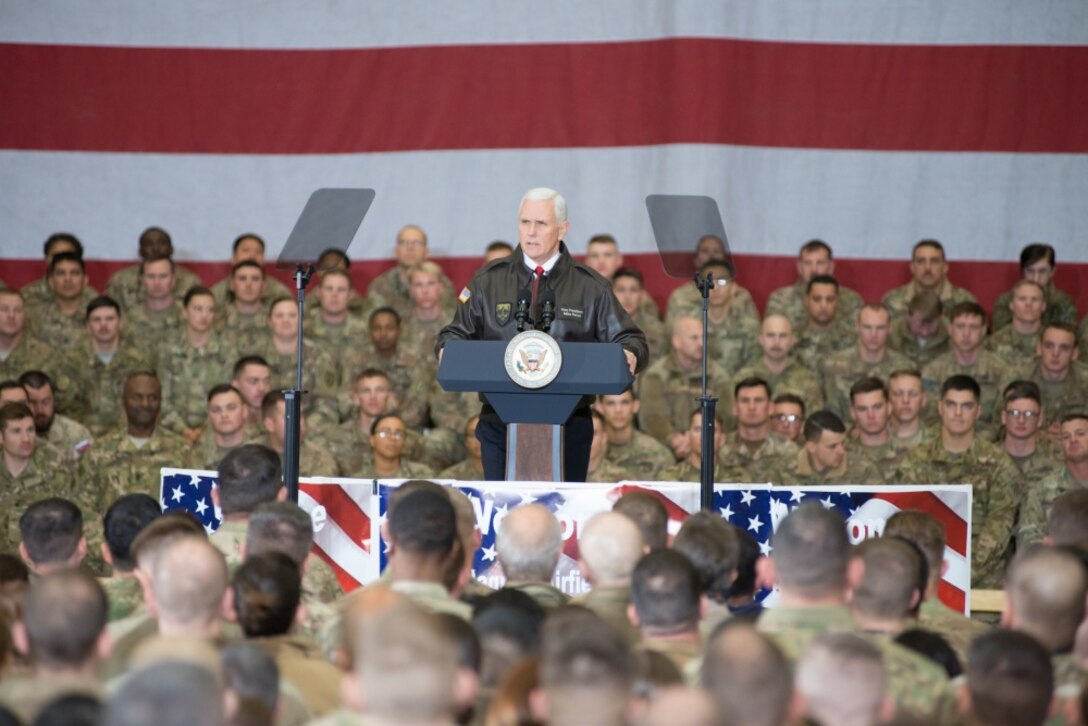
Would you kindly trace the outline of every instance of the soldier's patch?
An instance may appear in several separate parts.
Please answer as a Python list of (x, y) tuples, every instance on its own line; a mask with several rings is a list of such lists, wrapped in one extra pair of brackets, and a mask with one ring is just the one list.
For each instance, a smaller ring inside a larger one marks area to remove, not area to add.
[(467, 302), (471, 298), (471, 293), (467, 286), (461, 291), (457, 299), (463, 304)]
[(509, 321), (512, 309), (512, 304), (508, 303), (498, 303), (496, 306), (496, 317), (497, 321), (500, 325), (504, 325)]

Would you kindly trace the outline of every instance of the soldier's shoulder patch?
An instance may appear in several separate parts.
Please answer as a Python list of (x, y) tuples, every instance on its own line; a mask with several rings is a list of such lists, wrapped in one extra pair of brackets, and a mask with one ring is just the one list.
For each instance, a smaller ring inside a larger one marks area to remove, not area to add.
[(468, 302), (471, 296), (471, 293), (468, 287), (466, 285), (460, 293), (458, 297), (459, 302), (463, 304)]

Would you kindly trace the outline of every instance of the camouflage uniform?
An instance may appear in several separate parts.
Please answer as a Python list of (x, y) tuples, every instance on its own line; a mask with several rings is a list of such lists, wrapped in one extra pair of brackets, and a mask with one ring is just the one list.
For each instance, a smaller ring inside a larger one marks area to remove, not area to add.
[[(111, 276), (106, 287), (106, 294), (118, 302), (127, 315), (132, 311), (142, 306), (147, 297), (140, 276), (140, 264), (121, 269)], [(185, 294), (191, 287), (202, 284), (200, 278), (194, 273), (185, 268), (175, 264), (174, 269), (175, 281), (173, 291), (177, 298), (183, 298)]]
[(39, 370), (49, 373), (54, 380), (55, 387), (60, 388), (56, 378), (56, 356), (60, 351), (31, 336), (26, 329), (15, 347), (8, 352), (6, 357), (0, 359), (0, 380), (15, 380), (23, 373), (30, 370)]
[[(1049, 381), (1044, 378), (1038, 361), (1033, 361), (1029, 369), (1021, 370), (1022, 377), (1039, 385), (1046, 423), (1058, 422), (1067, 413), (1085, 411), (1088, 407), (1088, 368), (1075, 363), (1070, 368), (1064, 380), (1060, 381)], [(994, 410), (998, 413), (1003, 409), (1003, 400), (996, 404), (1001, 407)]]
[(71, 396), (64, 409), (85, 425), (96, 436), (101, 436), (123, 424), (122, 397), (125, 380), (132, 372), (152, 370), (151, 364), (137, 346), (122, 339), (109, 362), (103, 362), (94, 351), (89, 341), (76, 348), (69, 350), (60, 364), (67, 372), (67, 377), (72, 381)]
[[(794, 330), (798, 330), (807, 321), (808, 313), (805, 302), (807, 284), (799, 280), (792, 285), (776, 289), (769, 296), (765, 310), (765, 317), (776, 314), (785, 316), (789, 319)], [(849, 321), (854, 321), (864, 304), (863, 298), (853, 289), (840, 285), (838, 291), (838, 315)]]
[(939, 427), (933, 427), (927, 426), (921, 421), (919, 428), (911, 437), (897, 437), (893, 430), (891, 435), (897, 446), (909, 450), (927, 443), (931, 442), (939, 432)]
[[(371, 281), (367, 289), (366, 297), (374, 310), (380, 307), (389, 306), (396, 310), (403, 321), (407, 321), (411, 316), (414, 304), (411, 299), (407, 280), (401, 277), (399, 266), (396, 265)], [(455, 297), (452, 283), (443, 273), (439, 280), (441, 291), (439, 304), (445, 309), (452, 310), (455, 306)]]
[(852, 352), (856, 350), (857, 342), (857, 335), (855, 326), (843, 316), (839, 314), (826, 329), (817, 329), (807, 323), (797, 330), (796, 341), (791, 354), (797, 360), (812, 370), (818, 370), (822, 360), (832, 355), (846, 351)]
[(467, 621), (471, 622), (472, 616), (472, 609), (469, 605), (451, 597), (449, 593), (442, 584), (435, 582), (411, 581), (398, 580), (390, 582), (390, 589), (407, 597), (428, 610), (437, 613), (448, 613), (462, 618)]
[[(631, 316), (633, 322), (642, 330), (646, 337), (651, 361), (659, 359), (669, 353), (671, 344), (670, 337), (666, 326), (657, 315), (656, 306), (651, 313), (644, 306), (640, 306), (635, 314)], [(648, 299), (648, 296), (644, 296), (644, 301)]]
[[(909, 304), (913, 297), (918, 292), (914, 281), (885, 293), (882, 301), (891, 312), (893, 319), (906, 317)], [(952, 308), (958, 303), (967, 301), (978, 302), (973, 294), (965, 289), (954, 286), (946, 278), (938, 292), (938, 296), (942, 304), (943, 317), (950, 322)]]
[(398, 469), (389, 475), (380, 476), (373, 471), (372, 462), (367, 461), (359, 471), (349, 474), (356, 478), (373, 478), (387, 480), (434, 479), (434, 471), (424, 464), (402, 457)]
[(1012, 361), (1029, 360), (1037, 356), (1036, 347), (1041, 337), (1042, 327), (1034, 334), (1024, 335), (1018, 333), (1011, 324), (998, 330), (987, 337), (984, 344), (985, 349), (994, 353), (1003, 359)]
[(159, 349), (158, 364), (158, 373), (162, 389), (162, 411), (161, 426), (180, 434), (184, 427), (197, 428), (204, 426), (207, 420), (207, 393), (213, 386), (231, 381), (234, 362), (239, 358), (234, 342), (222, 336), (213, 336), (203, 349), (193, 347), (183, 333), (174, 340), (166, 343)]
[(169, 342), (175, 341), (185, 334), (185, 322), (181, 315), (182, 305), (180, 301), (174, 301), (172, 305), (161, 311), (150, 311), (143, 305), (133, 308), (126, 313), (124, 319), (124, 335), (127, 340), (140, 341), (148, 352), (149, 360), (157, 365), (160, 349)]
[(504, 589), (511, 589), (520, 591), (528, 595), (543, 608), (549, 611), (564, 606), (570, 602), (570, 597), (549, 583), (533, 581), (514, 581), (508, 580), (504, 585)]
[(919, 627), (934, 632), (944, 637), (956, 652), (962, 664), (966, 664), (966, 654), (972, 640), (979, 635), (988, 631), (990, 626), (953, 610), (942, 603), (935, 596), (921, 603), (918, 619)]
[(635, 478), (630, 471), (606, 458), (602, 458), (598, 466), (594, 469), (588, 470), (586, 481), (593, 483), (614, 483)]
[(85, 426), (70, 418), (56, 413), (52, 423), (44, 440), (56, 448), (63, 458), (64, 463), (74, 466), (83, 452), (93, 441), (91, 433)]
[(25, 469), (16, 477), (11, 474), (0, 456), (0, 514), (4, 525), (0, 530), (0, 552), (17, 553), (21, 537), (17, 521), (30, 504), (51, 496), (63, 497), (77, 504), (83, 512), (85, 521), (91, 522), (101, 511), (100, 499), (90, 496), (84, 488), (77, 489), (77, 482), (71, 469), (53, 447), (43, 442), (39, 441)]
[(215, 333), (222, 336), (227, 340), (234, 342), (246, 337), (268, 330), (268, 318), (267, 309), (262, 307), (256, 313), (240, 313), (234, 305), (226, 305), (217, 308), (215, 323)]
[(793, 460), (785, 462), (776, 470), (771, 471), (772, 484), (781, 485), (857, 484), (862, 485), (884, 484), (884, 479), (877, 468), (866, 458), (847, 454), (841, 466), (821, 473), (814, 469), (807, 451), (804, 447), (800, 447)]
[[(394, 355), (387, 357), (378, 355), (368, 341), (362, 350), (354, 354), (344, 362), (344, 381), (354, 381), (366, 368), (376, 368), (386, 373), (397, 400), (397, 412), (408, 428), (421, 429), (425, 419), (428, 394), (434, 381), (437, 360), (431, 355), (422, 359), (399, 345)], [(340, 418), (351, 412), (344, 410), (347, 399), (340, 397)]]
[(950, 340), (947, 328), (943, 325), (939, 326), (933, 337), (925, 341), (924, 347), (910, 331), (905, 318), (892, 321), (887, 344), (889, 348), (900, 353), (912, 362), (911, 368), (920, 370), (927, 364), (939, 356), (946, 353), (950, 350)]
[[(309, 392), (303, 399), (307, 423), (313, 426), (334, 425), (339, 422), (337, 395), (343, 384), (343, 371), (333, 351), (317, 345), (308, 339), (303, 338), (303, 381), (302, 389)], [(241, 355), (259, 355), (270, 365), (272, 391), (295, 388), (297, 374), (297, 353), (295, 349), (285, 355), (278, 353), (271, 334), (267, 330), (251, 336), (245, 336), (238, 342)]]
[(702, 644), (697, 640), (692, 641), (684, 640), (665, 640), (643, 639), (635, 649), (647, 652), (653, 652), (664, 656), (675, 665), (681, 674), (687, 673), (693, 664), (701, 660), (702, 656)]
[[(667, 445), (673, 434), (687, 431), (690, 426), (692, 411), (697, 407), (701, 389), (701, 366), (697, 365), (691, 371), (683, 371), (678, 368), (673, 355), (658, 361), (642, 372), (638, 383), (641, 402), (639, 417), (641, 428), (645, 433)], [(718, 398), (717, 409), (725, 420), (733, 407), (732, 381), (727, 372), (713, 360), (708, 360), (707, 372), (708, 392)], [(725, 427), (729, 430), (731, 421), (726, 419)]]
[[(275, 300), (284, 297), (294, 300), (296, 296), (295, 291), (289, 288), (277, 279), (266, 273), (263, 292), (260, 298), (261, 306), (266, 314), (269, 305)], [(214, 296), (218, 308), (225, 308), (232, 300), (232, 294), (229, 289), (230, 281), (230, 275), (212, 285), (210, 289)]]
[(293, 634), (250, 638), (246, 641), (257, 646), (275, 661), (282, 679), (294, 685), (301, 693), (305, 703), (314, 716), (321, 716), (330, 713), (340, 706), (341, 671), (337, 667), (325, 660), (318, 646), (308, 638)]
[(930, 362), (922, 371), (924, 388), (928, 396), (928, 405), (923, 414), (931, 423), (936, 423), (938, 418), (937, 405), (941, 396), (941, 387), (950, 376), (963, 374), (972, 377), (981, 387), (980, 415), (975, 428), (980, 431), (992, 430), (999, 419), (994, 418), (995, 404), (1000, 400), (1004, 384), (1009, 379), (1010, 367), (1001, 357), (982, 348), (976, 363), (969, 365), (962, 365), (957, 362), (951, 350)]
[(54, 302), (32, 309), (27, 305), (27, 331), (32, 335), (49, 346), (53, 351), (60, 353), (87, 342), (89, 337), (86, 327), (86, 319), (85, 308), (82, 304), (72, 315), (65, 315)]
[(825, 406), (845, 421), (852, 420), (851, 403), (849, 391), (853, 384), (862, 378), (870, 376), (878, 378), (887, 383), (889, 376), (897, 370), (913, 368), (913, 363), (905, 356), (889, 348), (885, 348), (882, 360), (876, 363), (868, 363), (861, 358), (858, 349), (855, 347), (832, 354), (821, 359), (818, 366), (823, 383)]
[(1016, 537), (1018, 549), (1022, 549), (1031, 544), (1041, 542), (1047, 533), (1048, 514), (1051, 503), (1058, 497), (1068, 492), (1088, 488), (1088, 481), (1078, 481), (1064, 463), (1041, 478), (1030, 482), (1020, 510), (1019, 525)]
[(354, 316), (350, 314), (342, 324), (334, 325), (325, 322), (317, 308), (311, 307), (307, 309), (305, 332), (305, 337), (312, 340), (324, 349), (339, 351), (341, 355), (345, 352), (359, 349), (369, 337), (367, 319)]
[(1008, 454), (1028, 482), (1033, 482), (1061, 468), (1064, 461), (1061, 448), (1048, 437), (1041, 434), (1036, 438), (1036, 446), (1033, 452), (1025, 457), (1019, 457)]
[[(348, 471), (341, 467), (337, 459), (326, 445), (317, 441), (313, 435), (308, 435), (300, 442), (299, 459), (299, 467), (300, 475), (304, 477), (343, 477), (348, 475)], [(278, 452), (283, 464), (283, 452)], [(266, 445), (271, 445), (266, 441)]]
[(105, 505), (122, 495), (132, 493), (145, 493), (160, 501), (160, 467), (182, 467), (186, 462), (189, 446), (185, 439), (158, 427), (142, 447), (136, 447), (126, 430), (121, 430), (97, 439), (81, 458), (79, 464), (79, 479), (81, 486)]
[[(659, 472), (659, 477), (661, 481), (701, 482), (701, 467), (691, 463), (687, 458)], [(742, 468), (734, 466), (719, 466), (716, 462), (714, 481), (719, 482), (734, 483), (747, 482), (750, 478)]]
[(725, 435), (725, 442), (717, 453), (717, 464), (722, 467), (740, 468), (746, 471), (749, 478), (755, 480), (760, 479), (768, 481), (773, 472), (784, 463), (794, 460), (798, 451), (798, 445), (771, 430), (754, 450), (740, 437), (739, 432), (731, 432)]
[(107, 594), (108, 604), (108, 622), (112, 623), (130, 617), (143, 609), (144, 604), (140, 582), (133, 576), (115, 576), (99, 578), (99, 582)]
[[(21, 290), (28, 313), (33, 309), (53, 303), (57, 299), (48, 285), (46, 278), (40, 278), (23, 286)], [(100, 294), (91, 285), (85, 285), (80, 297), (80, 305), (81, 309)]]
[(796, 663), (812, 640), (821, 635), (832, 632), (843, 632), (859, 634), (868, 639), (881, 650), (888, 682), (887, 691), (895, 702), (897, 713), (906, 712), (920, 719), (924, 723), (943, 723), (952, 711), (952, 695), (948, 680), (942, 668), (926, 658), (883, 637), (864, 635), (857, 630), (847, 609), (842, 606), (796, 607), (779, 605), (764, 611), (757, 623), (757, 628), (773, 638), (791, 662)]
[[(340, 469), (347, 473), (357, 472), (370, 467), (372, 462), (372, 450), (369, 430), (360, 430), (358, 418), (345, 422), (327, 432), (324, 438), (326, 447), (336, 461)], [(417, 432), (409, 429), (406, 433), (402, 456), (412, 460), (420, 460), (423, 454), (423, 436)]]
[(897, 476), (908, 453), (909, 449), (898, 442), (893, 436), (889, 436), (888, 442), (875, 446), (862, 445), (857, 438), (848, 438), (846, 444), (848, 458), (853, 458), (867, 461), (873, 465), (880, 475), (880, 479), (871, 483), (878, 483), (895, 484)]
[(185, 466), (188, 468), (208, 470), (217, 470), (220, 462), (228, 453), (246, 442), (234, 447), (221, 447), (216, 443), (213, 431), (208, 427), (202, 431), (200, 436), (189, 451)]
[(471, 458), (462, 461), (444, 470), (438, 475), (438, 479), (450, 479), (460, 481), (484, 481), (483, 463)]
[[(1077, 307), (1073, 298), (1050, 283), (1045, 290), (1046, 309), (1044, 310), (1042, 319), (1044, 326), (1052, 322), (1064, 322), (1075, 326), (1077, 322)], [(992, 319), (992, 329), (996, 331), (1003, 329), (1011, 323), (1012, 315), (1009, 305), (1012, 299), (1012, 290), (1010, 289), (999, 296), (994, 304)]]
[(469, 455), (464, 443), (464, 435), (449, 429), (435, 428), (429, 431), (426, 436), (422, 437), (422, 452), (417, 459), (436, 471), (440, 471), (458, 462)]
[[(701, 320), (702, 302), (702, 297), (697, 287), (690, 282), (675, 289), (670, 295), (667, 302), (665, 319), (666, 323), (670, 323), (678, 316), (689, 315)], [(750, 292), (742, 286), (732, 283), (734, 289), (730, 303), (731, 307), (731, 315), (736, 319), (748, 318), (756, 321), (757, 327), (760, 319), (758, 311)]]
[(403, 320), (399, 340), (398, 347), (412, 353), (418, 360), (431, 362), (434, 358), (434, 352), (437, 335), (453, 317), (453, 310), (444, 308), (435, 320), (426, 321), (420, 320), (413, 314)]
[(932, 441), (911, 451), (903, 465), (899, 478), (904, 483), (933, 484), (972, 484), (972, 587), (1002, 588), (1005, 568), (1005, 554), (1012, 537), (1016, 512), (1021, 500), (1021, 475), (1012, 461), (1002, 449), (976, 436), (970, 448), (963, 453), (953, 454), (946, 450), (940, 436), (936, 435)]
[[(759, 377), (766, 381), (772, 389), (772, 398), (787, 393), (799, 396), (805, 403), (806, 414), (821, 409), (824, 404), (821, 381), (815, 373), (793, 357), (779, 375), (772, 373), (761, 357), (739, 370), (735, 376), (736, 382), (751, 377)], [(719, 400), (718, 409), (731, 408), (732, 397), (730, 397), (728, 406)]]
[(641, 632), (630, 622), (627, 612), (628, 606), (631, 602), (630, 588), (626, 586), (617, 587), (595, 587), (589, 592), (576, 597), (572, 600), (571, 604), (583, 606), (595, 612), (618, 632), (622, 634), (629, 645), (633, 646), (641, 640)]
[(479, 394), (471, 392), (448, 392), (444, 390), (435, 377), (431, 382), (428, 393), (428, 402), (431, 421), (439, 428), (446, 429), (462, 437), (467, 421), (480, 413), (481, 405)]
[(673, 464), (675, 459), (670, 449), (652, 437), (635, 429), (629, 442), (624, 444), (618, 444), (609, 442), (605, 457), (607, 461), (617, 465), (619, 469), (627, 471), (631, 477), (645, 481), (653, 481), (662, 469)]

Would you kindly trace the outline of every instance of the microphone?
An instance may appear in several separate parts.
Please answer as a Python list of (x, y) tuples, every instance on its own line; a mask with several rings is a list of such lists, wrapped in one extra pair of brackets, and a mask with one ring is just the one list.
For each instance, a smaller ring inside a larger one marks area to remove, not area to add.
[(550, 327), (555, 317), (555, 307), (556, 303), (554, 291), (549, 288), (541, 292), (541, 313), (540, 330), (546, 333), (550, 331)]
[(523, 332), (529, 321), (531, 299), (531, 295), (529, 289), (523, 289), (518, 292), (515, 316), (518, 332)]

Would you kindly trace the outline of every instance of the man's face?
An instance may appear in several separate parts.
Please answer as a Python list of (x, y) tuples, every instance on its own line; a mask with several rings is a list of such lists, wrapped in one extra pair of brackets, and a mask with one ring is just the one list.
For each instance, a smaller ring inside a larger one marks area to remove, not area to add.
[(32, 416), (7, 422), (0, 436), (4, 455), (11, 458), (24, 459), (30, 458), (34, 453), (36, 442), (36, 433), (34, 421)]
[(1034, 263), (1023, 269), (1024, 278), (1036, 283), (1045, 289), (1050, 284), (1054, 271), (1054, 267), (1045, 258)]
[[(688, 433), (689, 440), (691, 445), (692, 452), (696, 454), (701, 454), (702, 446), (702, 414), (695, 414), (692, 418)], [(720, 426), (716, 426), (714, 432), (714, 448), (716, 452), (724, 443), (724, 434)]]
[[(273, 416), (264, 418), (263, 423), (270, 441), (273, 447), (278, 450), (283, 450), (285, 439), (286, 423), (285, 418), (286, 404), (282, 401), (278, 401)], [(300, 437), (304, 437), (306, 430), (305, 418), (300, 416)]]
[(1060, 428), (1063, 453), (1067, 462), (1077, 464), (1088, 461), (1088, 420), (1082, 419), (1075, 419), (1062, 424)]
[(372, 317), (369, 326), (369, 332), (372, 343), (377, 351), (386, 354), (391, 353), (396, 350), (399, 337), (399, 325), (396, 318), (392, 314), (382, 313)]
[(392, 396), (392, 390), (388, 379), (383, 376), (362, 377), (355, 385), (353, 391), (355, 402), (367, 416), (372, 417), (388, 412)]
[(614, 430), (626, 430), (633, 422), (635, 416), (639, 410), (639, 402), (635, 400), (632, 393), (629, 391), (622, 394), (602, 396), (599, 407), (602, 414), (606, 420), (608, 427)]
[(182, 316), (186, 321), (189, 328), (196, 333), (205, 333), (211, 330), (215, 317), (215, 298), (208, 295), (194, 295), (190, 300), (188, 305), (183, 308)]
[(20, 297), (3, 293), (0, 297), (0, 336), (8, 336), (13, 337), (19, 335), (24, 328), (26, 316), (24, 303)]
[(1046, 328), (1037, 346), (1037, 351), (1040, 357), (1040, 365), (1043, 370), (1052, 375), (1064, 375), (1069, 369), (1078, 354), (1075, 344), (1075, 336), (1070, 332), (1056, 328)]
[(780, 362), (787, 357), (792, 349), (794, 342), (791, 325), (788, 320), (781, 316), (770, 316), (763, 321), (758, 339), (759, 344), (766, 358), (774, 362)]
[(232, 390), (212, 397), (208, 405), (208, 418), (210, 426), (214, 431), (222, 436), (234, 435), (243, 428), (246, 418), (246, 411), (242, 398)]
[(55, 417), (55, 400), (51, 386), (44, 384), (41, 388), (25, 387), (28, 398), (28, 405), (33, 414), (35, 426), (42, 434), (47, 433)]
[(160, 411), (161, 399), (161, 388), (158, 380), (150, 376), (140, 375), (130, 379), (126, 385), (123, 394), (123, 405), (128, 422), (134, 426), (146, 428), (154, 425)]
[(251, 260), (263, 265), (265, 257), (265, 251), (263, 245), (257, 240), (248, 236), (242, 240), (232, 254), (231, 264), (234, 265), (244, 260)]
[(83, 291), (85, 284), (85, 274), (77, 262), (70, 260), (66, 260), (56, 264), (48, 279), (48, 285), (58, 299), (69, 301), (79, 298)]
[(719, 239), (709, 237), (700, 240), (697, 246), (695, 256), (695, 266), (697, 269), (712, 259), (726, 258), (724, 245)]
[(399, 230), (394, 251), (398, 263), (401, 267), (406, 269), (424, 260), (428, 251), (426, 238), (422, 230), (417, 227), (409, 226)]
[(922, 381), (914, 376), (905, 376), (901, 375), (890, 380), (889, 385), (890, 400), (892, 414), (897, 421), (906, 424), (912, 423), (919, 418), (921, 410), (927, 404)]
[(939, 328), (942, 323), (942, 319), (939, 315), (931, 319), (927, 319), (920, 313), (909, 313), (907, 316), (907, 326), (912, 335), (919, 339), (926, 340), (933, 338), (938, 332)]
[(845, 444), (846, 434), (833, 432), (825, 430), (821, 432), (820, 438), (814, 442), (810, 441), (805, 443), (805, 447), (815, 468), (820, 471), (836, 469), (842, 465), (846, 456)]
[(860, 430), (867, 435), (879, 435), (886, 429), (888, 420), (888, 405), (883, 391), (878, 390), (853, 396), (851, 407), (855, 422)]
[(264, 290), (264, 272), (253, 267), (247, 266), (236, 270), (231, 279), (230, 287), (236, 299), (241, 303), (251, 304), (259, 301)]
[(48, 265), (56, 255), (63, 253), (73, 253), (78, 254), (77, 247), (66, 240), (56, 240), (49, 245), (45, 259)]
[(283, 301), (278, 303), (271, 309), (269, 319), (269, 328), (274, 337), (285, 340), (297, 337), (298, 329), (298, 313), (295, 301)]
[(943, 253), (936, 248), (929, 246), (920, 246), (914, 251), (911, 264), (911, 271), (915, 282), (920, 288), (934, 289), (943, 283), (946, 273), (946, 264)]
[(838, 309), (838, 293), (834, 285), (823, 283), (812, 285), (805, 299), (805, 303), (809, 318), (818, 325), (823, 326), (829, 324), (836, 316)]
[(121, 325), (121, 317), (113, 307), (106, 306), (98, 308), (91, 312), (87, 319), (88, 331), (95, 342), (102, 345), (111, 345), (117, 341), (120, 333)]
[(981, 412), (978, 401), (971, 391), (949, 390), (942, 398), (938, 404), (938, 410), (942, 423), (943, 428), (949, 433), (955, 435), (963, 435), (973, 431)]
[(389, 459), (399, 459), (403, 450), (406, 433), (405, 424), (398, 417), (386, 417), (380, 422), (376, 431), (371, 437), (371, 444), (375, 453)]
[(889, 324), (888, 313), (883, 310), (874, 310), (864, 307), (860, 312), (857, 324), (857, 330), (861, 347), (868, 352), (877, 353), (884, 350), (889, 332)]
[(711, 288), (709, 297), (710, 304), (715, 306), (727, 304), (732, 298), (735, 286), (730, 283), (730, 275), (727, 267), (713, 267), (706, 271), (711, 275), (715, 285)]
[(429, 272), (417, 271), (411, 275), (411, 279), (409, 287), (409, 294), (416, 307), (423, 310), (430, 310), (438, 305), (441, 291), (441, 287), (437, 276)]
[(249, 364), (244, 367), (237, 378), (232, 381), (233, 386), (240, 391), (247, 406), (251, 408), (259, 408), (264, 397), (271, 389), (271, 371), (269, 367), (257, 364)]
[(519, 211), (519, 242), (525, 257), (540, 265), (558, 253), (560, 242), (565, 237), (570, 222), (557, 223), (553, 200), (526, 200)]
[(1043, 292), (1041, 288), (1031, 284), (1022, 284), (1014, 291), (1009, 307), (1014, 319), (1025, 324), (1035, 324), (1041, 319), (1046, 306)]
[(1041, 415), (1042, 411), (1040, 403), (1029, 398), (1019, 398), (1007, 401), (1001, 415), (1001, 421), (1006, 429), (1008, 435), (1015, 439), (1030, 439), (1034, 437), (1041, 424)]
[(335, 274), (333, 275), (325, 275), (322, 279), (320, 290), (321, 307), (330, 314), (337, 315), (344, 312), (347, 308), (350, 296), (350, 287), (348, 279), (341, 275)]
[(692, 319), (686, 319), (677, 322), (672, 339), (672, 344), (674, 351), (679, 358), (688, 362), (699, 360), (702, 354), (702, 334), (701, 323)]
[(815, 249), (801, 253), (797, 266), (798, 277), (806, 285), (815, 275), (833, 275), (834, 263), (827, 251), (822, 249)]
[(802, 429), (804, 422), (801, 408), (798, 404), (790, 403), (777, 403), (773, 405), (771, 423), (772, 430), (787, 439), (796, 441)]
[(956, 350), (962, 353), (973, 353), (981, 347), (985, 338), (985, 320), (977, 315), (961, 315), (950, 321), (949, 332), (952, 345)]
[(143, 267), (143, 273), (141, 279), (147, 298), (151, 300), (163, 300), (172, 297), (175, 279), (171, 262), (167, 259), (160, 259), (150, 262), (144, 262)]
[(593, 269), (607, 279), (611, 279), (612, 275), (622, 264), (623, 259), (616, 245), (610, 242), (591, 242), (587, 247), (586, 265)]
[(766, 389), (762, 386), (741, 387), (737, 393), (734, 410), (739, 424), (743, 426), (760, 427), (768, 423), (772, 410), (771, 399)]
[(641, 303), (642, 293), (642, 287), (636, 278), (629, 277), (620, 277), (613, 282), (613, 292), (623, 308), (629, 315), (636, 313)]

